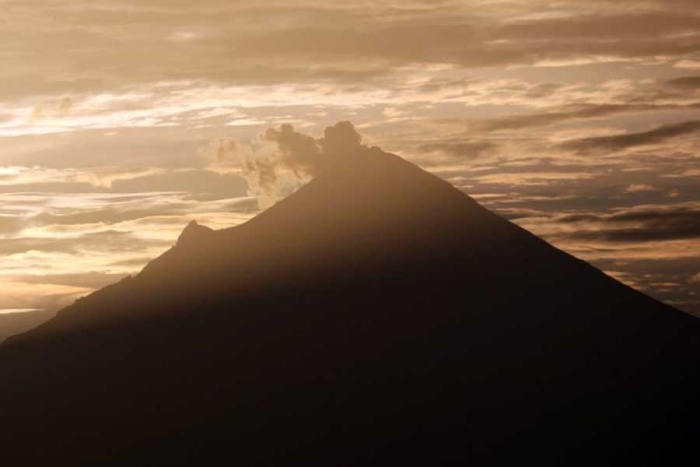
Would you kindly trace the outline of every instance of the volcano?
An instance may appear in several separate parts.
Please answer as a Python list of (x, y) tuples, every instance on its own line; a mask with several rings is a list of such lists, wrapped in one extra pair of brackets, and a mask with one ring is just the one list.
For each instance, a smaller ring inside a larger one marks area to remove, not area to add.
[(674, 458), (693, 449), (700, 434), (698, 396), (700, 389), (700, 321), (637, 292), (491, 212), (454, 187), (397, 156), (367, 147), (355, 157), (338, 161), (292, 195), (242, 225), (217, 232), (191, 222), (171, 249), (145, 267), (140, 273), (77, 301), (41, 327), (9, 339), (0, 349), (0, 442), (5, 460), (102, 462), (110, 460), (202, 462), (213, 454), (243, 465), (315, 464), (330, 465), (473, 462), (478, 465), (527, 460), (565, 464), (609, 465), (632, 461), (645, 465)]

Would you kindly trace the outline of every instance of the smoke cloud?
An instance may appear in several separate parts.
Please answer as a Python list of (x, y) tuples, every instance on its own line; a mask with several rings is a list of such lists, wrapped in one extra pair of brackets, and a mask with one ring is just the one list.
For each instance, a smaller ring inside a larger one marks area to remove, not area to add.
[(240, 144), (229, 138), (223, 138), (213, 141), (205, 151), (210, 161), (210, 168), (217, 171), (235, 171), (245, 178), (248, 184), (250, 195), (258, 197), (261, 207), (267, 207), (294, 191), (314, 177), (342, 159), (352, 157), (368, 148), (362, 144), (362, 138), (349, 121), (342, 121), (325, 129), (323, 137), (318, 138), (296, 131), (291, 124), (283, 124), (277, 129), (271, 128), (261, 135), (259, 140), (251, 145)]

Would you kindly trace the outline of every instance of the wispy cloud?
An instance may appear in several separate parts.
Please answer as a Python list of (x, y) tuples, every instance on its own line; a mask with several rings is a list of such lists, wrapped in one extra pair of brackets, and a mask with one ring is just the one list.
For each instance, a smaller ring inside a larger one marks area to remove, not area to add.
[[(400, 1), (263, 0), (255, 1), (114, 0), (110, 1), (1, 0), (4, 16), (0, 28), (0, 53), (10, 65), (0, 71), (0, 275), (24, 285), (2, 289), (15, 297), (0, 307), (31, 308), (45, 305), (21, 300), (18, 294), (52, 297), (83, 293), (115, 274), (132, 273), (172, 243), (185, 223), (194, 218), (215, 228), (238, 224), (256, 213), (259, 207), (289, 193), (314, 174), (326, 155), (324, 128), (351, 119), (367, 146), (377, 146), (402, 155), (478, 197), (480, 201), (571, 252), (650, 290), (672, 290), (660, 284), (685, 284), (687, 292), (664, 292), (663, 299), (688, 302), (694, 286), (686, 280), (698, 272), (680, 264), (698, 255), (690, 203), (699, 199), (700, 133), (700, 18), (694, 8), (697, 0), (616, 0)], [(641, 205), (658, 216), (630, 219)], [(568, 215), (592, 216), (576, 222), (561, 221)]]
[(582, 154), (586, 154), (604, 152), (613, 152), (635, 147), (662, 143), (676, 137), (697, 133), (700, 129), (700, 120), (694, 120), (675, 124), (663, 125), (648, 131), (607, 136), (583, 138), (563, 143), (559, 146), (563, 149), (570, 150)]

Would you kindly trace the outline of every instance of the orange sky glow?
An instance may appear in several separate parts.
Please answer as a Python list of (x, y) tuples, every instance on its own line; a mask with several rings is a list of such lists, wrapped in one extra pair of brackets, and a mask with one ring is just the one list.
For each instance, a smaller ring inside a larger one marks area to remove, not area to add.
[(139, 269), (171, 246), (190, 219), (216, 229), (241, 224), (306, 182), (289, 169), (268, 185), (252, 178), (246, 166), (275, 158), (276, 147), (264, 133), (285, 123), (315, 137), (338, 120), (351, 120), (367, 145), (378, 145), (451, 182), (485, 206), (626, 283), (676, 307), (700, 315), (700, 10), (696, 0), (476, 0), (472, 1), (426, 0), (333, 2), (329, 0), (184, 1), (180, 0), (0, 0), (0, 55), (6, 65), (0, 72), (0, 313), (57, 308)]

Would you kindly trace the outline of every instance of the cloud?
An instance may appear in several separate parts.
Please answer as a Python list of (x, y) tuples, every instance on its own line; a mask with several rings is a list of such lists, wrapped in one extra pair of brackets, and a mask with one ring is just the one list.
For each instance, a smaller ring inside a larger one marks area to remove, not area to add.
[(608, 136), (583, 138), (565, 142), (560, 145), (561, 149), (569, 150), (581, 154), (586, 154), (604, 152), (615, 152), (635, 147), (662, 143), (670, 139), (681, 136), (692, 134), (700, 131), (700, 120), (693, 120), (675, 124), (663, 125), (649, 131)]
[[(318, 138), (296, 131), (291, 124), (283, 124), (277, 129), (271, 128), (261, 135), (258, 146), (244, 146), (231, 141), (224, 144), (224, 156), (233, 157), (231, 163), (240, 170), (242, 175), (248, 183), (250, 193), (260, 197), (262, 205), (267, 206), (297, 188), (329, 167), (345, 159), (354, 157), (369, 149), (362, 144), (362, 138), (349, 121), (342, 121), (325, 129), (323, 137)], [(222, 140), (209, 146), (217, 148), (216, 153), (221, 153)]]
[(626, 188), (625, 193), (638, 193), (653, 192), (659, 190), (655, 187), (650, 185), (644, 184), (631, 184)]
[(173, 206), (154, 207), (146, 209), (131, 209), (127, 210), (110, 208), (95, 210), (86, 210), (65, 214), (55, 214), (48, 212), (43, 212), (31, 219), (30, 224), (37, 223), (41, 225), (68, 225), (95, 224), (99, 223), (107, 225), (111, 225), (132, 220), (165, 215), (175, 213), (186, 213), (181, 204)]
[(686, 77), (677, 78), (666, 81), (670, 86), (684, 89), (688, 89), (693, 90), (700, 89), (700, 76), (688, 76)]
[(453, 157), (474, 159), (486, 155), (493, 154), (498, 146), (494, 142), (483, 140), (471, 140), (467, 141), (447, 142), (440, 142), (425, 144), (418, 147), (418, 152), (424, 154), (439, 153), (446, 154)]
[(615, 60), (653, 60), (679, 63), (691, 60), (699, 47), (696, 35), (700, 25), (699, 16), (656, 1), (654, 9), (619, 8), (608, 2), (580, 2), (573, 0), (554, 2), (479, 2), (479, 8), (467, 8), (464, 2), (387, 1), (339, 3), (327, 1), (281, 2), (261, 1), (222, 2), (217, 0), (200, 0), (196, 7), (179, 1), (164, 2), (113, 0), (107, 10), (101, 2), (77, 1), (62, 5), (58, 2), (10, 2), (18, 8), (7, 8), (7, 21), (0, 27), (1, 51), (8, 54), (14, 65), (11, 73), (0, 75), (0, 91), (6, 96), (35, 96), (50, 93), (99, 92), (116, 85), (125, 86), (182, 80), (199, 80), (236, 85), (259, 83), (317, 82), (356, 83), (386, 76), (387, 72), (414, 63), (438, 63), (469, 67), (541, 64), (549, 62), (591, 63)]
[[(190, 218), (218, 228), (233, 225), (294, 190), (330, 165), (341, 148), (363, 146), (356, 131), (325, 137), (325, 122), (350, 118), (368, 139), (421, 164), (465, 190), (506, 195), (488, 203), (549, 239), (561, 234), (563, 246), (575, 254), (674, 257), (696, 253), (698, 240), (650, 243), (568, 238), (572, 231), (595, 232), (652, 230), (658, 238), (671, 236), (650, 220), (607, 221), (636, 203), (655, 202), (676, 205), (697, 198), (698, 149), (675, 122), (699, 118), (700, 20), (693, 0), (490, 0), (475, 2), (452, 0), (360, 0), (344, 3), (331, 0), (198, 0), (117, 0), (105, 1), (0, 0), (7, 13), (0, 27), (0, 53), (13, 65), (0, 72), (0, 155), (6, 166), (23, 167), (16, 173), (0, 172), (0, 250), (17, 254), (0, 262), (8, 270), (129, 272), (167, 247)], [(130, 201), (94, 197), (95, 193), (170, 192), (150, 201), (141, 194)], [(555, 222), (562, 212), (592, 213), (595, 218), (575, 223)], [(131, 232), (132, 236), (84, 237), (86, 233), (105, 230)], [(664, 143), (662, 150), (619, 152)], [(135, 245), (127, 256), (113, 249), (121, 244)], [(683, 282), (698, 271), (696, 267), (673, 280)], [(625, 134), (596, 139), (614, 129)], [(693, 248), (674, 250), (695, 241)], [(562, 141), (574, 147), (562, 151)], [(166, 172), (146, 172), (153, 166)], [(257, 138), (268, 126), (275, 129)]]
[(33, 107), (31, 114), (31, 119), (35, 121), (47, 118), (54, 117), (58, 118), (68, 116), (72, 111), (74, 104), (73, 98), (69, 96), (64, 96), (47, 107), (43, 105), (39, 104)]
[(5, 256), (0, 263), (0, 271), (3, 271), (7, 264), (12, 264), (11, 269), (19, 270), (25, 266), (29, 269), (30, 265), (25, 255), (37, 253), (44, 253), (49, 254), (58, 253), (79, 255), (88, 252), (94, 252), (118, 254), (137, 252), (151, 248), (164, 248), (169, 242), (144, 239), (130, 232), (117, 231), (113, 230), (109, 231), (105, 230), (78, 235), (59, 237), (28, 237), (6, 239), (0, 240), (0, 254)]
[(700, 209), (674, 206), (664, 208), (658, 207), (652, 208), (623, 210), (612, 214), (577, 214), (561, 216), (554, 221), (560, 224), (576, 224), (576, 229), (562, 235), (573, 239), (586, 240), (601, 240), (611, 242), (639, 242), (676, 240), (700, 238)]
[(700, 61), (692, 60), (681, 60), (674, 64), (674, 68), (685, 69), (700, 69)]
[(16, 215), (2, 215), (0, 218), (0, 236), (7, 234), (14, 233), (22, 229), (23, 224), (23, 220)]
[(101, 167), (90, 170), (82, 170), (70, 168), (60, 169), (36, 166), (29, 167), (25, 166), (0, 166), (0, 187), (16, 187), (24, 185), (51, 184), (84, 184), (100, 188), (111, 188), (116, 182), (127, 181), (166, 173), (166, 169), (158, 168), (143, 168), (130, 170), (117, 167)]
[(599, 119), (617, 115), (667, 109), (673, 106), (630, 104), (588, 104), (584, 105), (572, 105), (546, 112), (534, 114), (511, 116), (474, 123), (476, 129), (489, 131), (514, 130), (553, 125), (574, 120), (584, 120)]
[(545, 186), (553, 184), (568, 185), (574, 182), (595, 178), (597, 173), (591, 172), (559, 171), (561, 172), (528, 172), (506, 173), (497, 173), (473, 177), (474, 180), (484, 184), (497, 184), (509, 186), (516, 186), (520, 188), (524, 186)]
[(27, 283), (13, 278), (0, 277), (0, 309), (38, 309), (55, 310), (63, 307), (69, 304), (76, 299), (93, 291), (89, 288), (73, 286), (50, 284)]
[(215, 161), (221, 163), (225, 161), (230, 154), (235, 154), (237, 148), (237, 144), (235, 140), (231, 138), (218, 138), (220, 139), (213, 140), (208, 149), (208, 152), (211, 152)]
[(501, 37), (535, 40), (558, 40), (564, 43), (574, 43), (584, 39), (592, 42), (582, 44), (583, 47), (595, 45), (593, 38), (603, 43), (611, 41), (620, 46), (633, 44), (625, 42), (631, 39), (639, 39), (646, 43), (651, 38), (664, 38), (683, 31), (696, 31), (700, 26), (700, 17), (679, 12), (663, 11), (658, 10), (645, 12), (629, 12), (619, 13), (612, 11), (578, 15), (515, 21), (505, 25), (499, 31)]
[(98, 289), (116, 282), (126, 276), (125, 274), (116, 274), (92, 272), (93, 273), (56, 274), (18, 276), (17, 280), (27, 284), (50, 284), (62, 286), (74, 287), (92, 289)]

